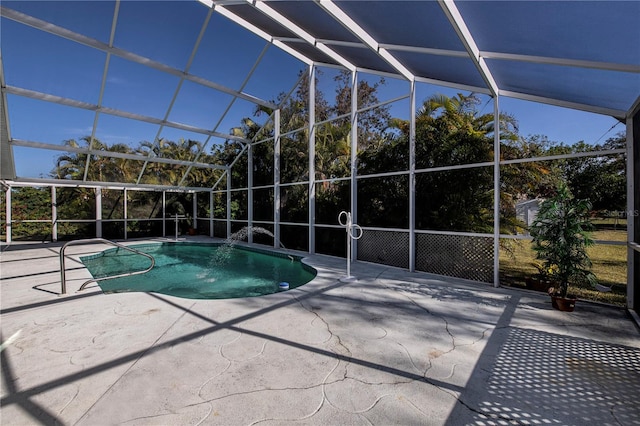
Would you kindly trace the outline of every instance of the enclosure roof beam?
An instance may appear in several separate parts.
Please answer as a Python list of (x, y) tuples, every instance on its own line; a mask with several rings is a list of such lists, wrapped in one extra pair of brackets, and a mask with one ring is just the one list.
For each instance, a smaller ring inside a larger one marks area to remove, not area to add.
[(556, 106), (578, 110), (599, 114), (606, 115), (617, 118), (622, 119), (626, 116), (627, 111), (608, 108), (572, 102), (565, 101), (517, 92), (512, 91), (500, 90), (498, 95), (512, 98), (524, 100)]
[(319, 41), (305, 30), (272, 8), (263, 0), (247, 0), (247, 3), (252, 5), (264, 14), (276, 22), (295, 34), (350, 71), (354, 72), (357, 67), (325, 44)]
[(221, 6), (236, 5), (242, 5), (246, 4), (246, 0), (197, 0), (202, 3), (208, 7), (214, 7), (216, 8)]
[(382, 43), (381, 42), (380, 47), (393, 51), (401, 51), (432, 55), (441, 56), (446, 56), (464, 58), (468, 58), (469, 54), (465, 51), (457, 50), (450, 50), (435, 48), (420, 47), (416, 46), (401, 45)]
[[(234, 13), (222, 6), (214, 5), (215, 11), (235, 23), (248, 30), (289, 54), (308, 65), (312, 65), (313, 61), (290, 47), (281, 41), (267, 33), (245, 20), (238, 16)], [(210, 7), (206, 0), (198, 0)], [(246, 0), (242, 0), (240, 4), (246, 4)]]
[(563, 58), (548, 57), (528, 55), (482, 51), (481, 50), (480, 57), (487, 59), (506, 60), (539, 64), (563, 66), (611, 71), (634, 73), (640, 73), (640, 65), (630, 64), (623, 64), (606, 62), (582, 60)]
[[(270, 43), (266, 43), (258, 57), (254, 63), (253, 66), (246, 76), (240, 87), (240, 90), (243, 90), (245, 86), (246, 86), (271, 45)], [(237, 98), (232, 98), (224, 111), (213, 128), (213, 131), (216, 131), (223, 121), (231, 109), (235, 102)], [(210, 140), (210, 136), (201, 146), (194, 159), (194, 161), (197, 161), (205, 150)], [(189, 174), (191, 170), (191, 167), (188, 167), (180, 181), (178, 185), (182, 185)]]
[(79, 34), (62, 27), (47, 22), (8, 8), (4, 6), (0, 6), (0, 15), (4, 17), (20, 23), (70, 40), (122, 58), (187, 80), (248, 101), (252, 103), (272, 108), (276, 108), (274, 104), (251, 95), (231, 89), (222, 85), (194, 75), (186, 73), (180, 70), (131, 52), (111, 46), (98, 40)]
[(162, 125), (195, 133), (213, 136), (225, 139), (234, 140), (247, 143), (248, 139), (232, 135), (208, 130), (189, 125), (184, 124), (128, 112), (112, 108), (103, 107), (93, 104), (63, 97), (12, 86), (7, 86), (4, 90), (8, 93), (29, 98), (92, 111), (97, 111), (106, 114), (149, 123), (158, 125)]
[[(206, 16), (187, 62), (183, 72), (183, 77), (180, 77), (179, 83), (175, 89), (171, 100), (166, 110), (163, 118), (163, 122), (166, 122), (169, 118), (185, 81), (184, 75), (187, 75), (192, 65), (212, 16), (214, 10), (210, 9)], [(160, 137), (164, 128), (164, 124), (161, 124), (158, 129), (153, 141), (153, 145), (149, 151), (148, 156), (150, 160), (155, 154), (155, 149), (160, 147), (161, 138)], [(140, 183), (147, 169), (148, 161), (143, 164), (136, 183)], [(191, 169), (188, 167), (187, 171), (179, 183), (181, 185)], [(193, 159), (196, 160), (199, 156), (200, 150)], [(206, 142), (201, 147), (207, 143), (212, 136), (208, 136)], [(234, 96), (232, 100), (236, 99)], [(215, 127), (213, 131), (217, 130)]]
[(480, 52), (471, 33), (453, 0), (438, 0), (438, 2), (460, 39), (473, 62), (480, 73), (483, 79), (491, 91), (492, 96), (498, 96), (499, 88), (488, 67), (484, 59), (480, 56)]
[(401, 75), (409, 81), (413, 81), (415, 77), (401, 62), (386, 49), (380, 46), (377, 40), (376, 40), (347, 14), (341, 9), (331, 0), (317, 0), (317, 3), (330, 15), (343, 26), (361, 40), (367, 46), (376, 53)]
[(417, 82), (431, 84), (461, 90), (477, 93), (482, 93), (490, 96), (491, 92), (489, 88), (485, 87), (481, 87), (451, 82), (435, 79), (430, 78), (416, 77), (415, 81)]
[[(109, 67), (111, 59), (111, 53), (107, 53), (105, 60), (99, 96), (98, 99), (98, 106), (102, 106), (106, 86)], [(120, 3), (118, 0), (115, 4), (111, 27), (111, 30), (109, 40), (109, 47), (113, 47), (118, 19), (119, 13)], [(90, 139), (90, 148), (93, 148), (93, 146), (97, 129), (100, 112), (96, 110), (94, 117)], [(86, 180), (89, 172), (91, 157), (88, 157), (85, 163), (85, 172), (84, 170), (83, 180)]]
[[(260, 128), (256, 133), (251, 143), (252, 145), (256, 145), (269, 139), (275, 140), (275, 137), (271, 137), (264, 139), (261, 141), (258, 140), (258, 136), (261, 135), (262, 131), (267, 128), (268, 124), (273, 122), (275, 126), (275, 119), (276, 111), (280, 110), (284, 104), (288, 101), (295, 90), (300, 84), (303, 80), (306, 74), (301, 73), (298, 79), (285, 96), (281, 100), (279, 105), (277, 109), (273, 111), (269, 117)], [(280, 134), (280, 138), (284, 135)]]
[(226, 170), (226, 166), (203, 163), (198, 163), (190, 161), (161, 157), (150, 157), (146, 155), (134, 154), (111, 151), (97, 150), (86, 148), (52, 144), (18, 139), (12, 139), (11, 145), (16, 146), (66, 152), (80, 153), (85, 154), (113, 158), (119, 158), (144, 162), (145, 161), (185, 166), (192, 166), (198, 168)]
[[(621, 72), (640, 73), (640, 65), (632, 64), (625, 64), (608, 62), (552, 57), (485, 51), (479, 51), (479, 57), (486, 59), (506, 60), (519, 62), (563, 66)], [(469, 54), (463, 51), (402, 45), (388, 44), (380, 44), (379, 46), (388, 50), (395, 51), (402, 51), (440, 56), (448, 56), (453, 57), (468, 58)], [(323, 40), (326, 44), (344, 44), (339, 41)], [(363, 47), (357, 43), (351, 43), (352, 47)]]

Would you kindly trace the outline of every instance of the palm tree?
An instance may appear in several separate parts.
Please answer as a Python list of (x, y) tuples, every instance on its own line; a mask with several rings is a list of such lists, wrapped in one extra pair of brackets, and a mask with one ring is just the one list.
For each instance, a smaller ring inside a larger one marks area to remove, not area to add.
[[(328, 179), (334, 177), (344, 177), (349, 175), (350, 171), (350, 161), (351, 143), (350, 124), (347, 122), (340, 126), (329, 123), (317, 127), (315, 143), (316, 148), (315, 159), (316, 177), (319, 179)], [(323, 186), (326, 190), (329, 184), (326, 181)]]
[[(199, 151), (201, 147), (201, 143), (197, 141), (180, 139), (178, 143), (165, 139), (161, 139), (157, 144), (146, 141), (141, 142), (137, 150), (141, 154), (147, 157), (164, 158), (187, 161), (192, 161)], [(141, 178), (141, 183), (156, 184), (178, 186), (184, 175), (188, 166), (156, 162), (151, 158)], [(184, 184), (189, 186), (193, 180), (197, 180), (199, 175), (199, 169), (194, 168), (185, 180)]]
[[(56, 160), (56, 165), (51, 174), (53, 178), (62, 179), (68, 179), (81, 180), (83, 177), (88, 154), (80, 153), (70, 152), (60, 155)], [(81, 148), (81, 145), (75, 139), (70, 139), (63, 142), (64, 146), (75, 148)], [(84, 138), (80, 140), (85, 140)]]
[[(493, 137), (495, 128), (495, 118), (493, 112), (482, 114), (477, 107), (481, 101), (475, 94), (464, 95), (460, 93), (451, 98), (441, 94), (435, 94), (426, 99), (417, 114), (417, 121), (433, 122), (439, 120), (446, 124), (446, 129), (450, 134), (459, 131), (463, 131), (471, 135)], [(518, 125), (516, 120), (512, 115), (505, 113), (499, 113), (500, 141), (510, 141), (517, 140)]]
[(132, 162), (125, 159), (100, 155), (100, 152), (132, 153), (133, 151), (127, 144), (115, 144), (111, 146), (94, 138), (91, 144), (91, 136), (85, 136), (78, 141), (71, 139), (64, 141), (64, 145), (73, 148), (91, 148), (92, 154), (70, 152), (59, 156), (56, 161), (56, 166), (52, 172), (52, 176), (59, 179), (65, 179), (84, 180), (84, 175), (86, 167), (86, 162), (89, 161), (89, 166), (87, 172), (86, 180), (90, 181), (109, 182), (132, 182), (135, 173)]

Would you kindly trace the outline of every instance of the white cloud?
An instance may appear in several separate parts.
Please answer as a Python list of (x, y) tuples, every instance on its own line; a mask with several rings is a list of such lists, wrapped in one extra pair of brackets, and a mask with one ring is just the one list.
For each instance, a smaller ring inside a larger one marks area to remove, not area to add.
[(127, 84), (127, 80), (126, 79), (115, 76), (108, 76), (107, 79), (107, 83), (113, 84), (116, 85), (125, 85)]

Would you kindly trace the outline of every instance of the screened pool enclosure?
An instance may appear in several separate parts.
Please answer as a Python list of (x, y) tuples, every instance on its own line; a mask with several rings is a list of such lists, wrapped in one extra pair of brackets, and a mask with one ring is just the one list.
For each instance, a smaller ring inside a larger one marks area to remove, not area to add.
[[(1, 126), (2, 232), (6, 244), (26, 239), (46, 241), (96, 237), (123, 239), (193, 233), (224, 238), (244, 227), (260, 227), (275, 235), (249, 233), (248, 242), (345, 257), (345, 234), (337, 219), (340, 211), (349, 211), (364, 231), (351, 255), (355, 259), (500, 285), (505, 272), (500, 257), (528, 238), (524, 209), (549, 195), (556, 178), (566, 178), (579, 196), (591, 189), (607, 232), (598, 235), (598, 243), (618, 251), (624, 277), (612, 282), (626, 287), (628, 308), (640, 307), (640, 197), (638, 185), (640, 148), (640, 3), (635, 1), (351, 1), (187, 0), (183, 1), (3, 1), (1, 6), (0, 111)], [(561, 145), (519, 134), (517, 121), (503, 105), (512, 101), (575, 110), (612, 119), (617, 135), (594, 136), (591, 144)], [(587, 182), (591, 168), (608, 166), (613, 187)]]

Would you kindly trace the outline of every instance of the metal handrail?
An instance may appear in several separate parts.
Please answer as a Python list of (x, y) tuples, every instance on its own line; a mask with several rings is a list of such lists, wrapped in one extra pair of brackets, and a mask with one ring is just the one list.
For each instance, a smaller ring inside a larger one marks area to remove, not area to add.
[(86, 239), (69, 241), (61, 248), (60, 253), (61, 283), (61, 294), (66, 294), (66, 280), (65, 259), (64, 252), (67, 247), (71, 245), (78, 245), (99, 242), (117, 247), (141, 255), (150, 259), (152, 264), (145, 270), (131, 272), (100, 278), (94, 278), (83, 283), (78, 291), (83, 290), (88, 283), (100, 281), (134, 275), (144, 274), (150, 271), (155, 265), (155, 260), (151, 255), (116, 242), (101, 238), (93, 238), (91, 239)]

